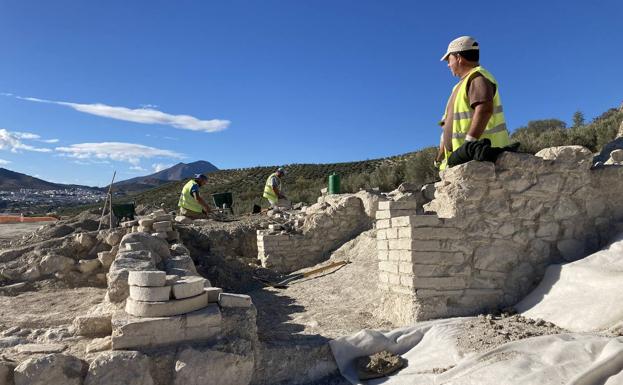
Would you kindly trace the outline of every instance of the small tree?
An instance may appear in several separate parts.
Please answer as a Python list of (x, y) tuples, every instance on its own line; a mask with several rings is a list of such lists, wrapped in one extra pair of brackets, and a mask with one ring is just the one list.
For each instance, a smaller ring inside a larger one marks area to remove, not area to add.
[(577, 110), (573, 115), (573, 126), (571, 127), (577, 127), (584, 126), (585, 122), (584, 114), (579, 110)]

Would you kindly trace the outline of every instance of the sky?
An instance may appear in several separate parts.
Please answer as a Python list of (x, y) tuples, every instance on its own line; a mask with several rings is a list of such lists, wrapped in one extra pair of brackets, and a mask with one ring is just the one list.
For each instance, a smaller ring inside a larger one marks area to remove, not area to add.
[(481, 45), (481, 64), (496, 76), (509, 128), (513, 130), (535, 119), (559, 118), (569, 123), (575, 111), (581, 110), (588, 121), (623, 102), (621, 74), (623, 58), (621, 20), (623, 1), (484, 1), (474, 2), (395, 0), (266, 0), (190, 1), (136, 0), (130, 1), (0, 0), (0, 167), (56, 182), (107, 186), (115, 169), (119, 180), (150, 174), (179, 162), (208, 161), (222, 169), (297, 163), (328, 163), (372, 159), (401, 154), (438, 144), (440, 130), (437, 124), (455, 81), (444, 62), (439, 61), (451, 39), (464, 35), (474, 36)]

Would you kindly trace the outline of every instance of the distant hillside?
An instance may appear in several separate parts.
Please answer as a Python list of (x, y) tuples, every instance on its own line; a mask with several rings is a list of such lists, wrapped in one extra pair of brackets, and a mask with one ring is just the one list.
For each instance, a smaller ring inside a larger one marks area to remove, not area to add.
[(80, 188), (101, 191), (98, 188), (78, 185), (63, 184), (53, 183), (24, 174), (1, 168), (0, 169), (0, 190), (10, 191), (22, 189), (47, 190), (54, 190), (70, 188)]
[(128, 193), (133, 192), (138, 192), (146, 190), (166, 184), (172, 181), (179, 181), (199, 173), (210, 173), (218, 170), (218, 168), (209, 162), (203, 160), (186, 164), (181, 162), (167, 169), (145, 176), (132, 178), (127, 180), (121, 181), (113, 184), (114, 190)]

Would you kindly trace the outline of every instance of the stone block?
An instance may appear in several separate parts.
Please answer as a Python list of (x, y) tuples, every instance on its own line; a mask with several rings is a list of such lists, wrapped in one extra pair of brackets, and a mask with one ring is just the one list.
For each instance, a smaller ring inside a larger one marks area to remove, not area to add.
[(15, 348), (18, 353), (29, 354), (38, 354), (55, 353), (59, 353), (63, 351), (68, 347), (64, 344), (56, 344), (50, 343), (46, 344), (32, 343), (30, 344), (23, 344), (19, 345)]
[(203, 289), (208, 295), (208, 302), (210, 303), (214, 303), (218, 302), (219, 296), (223, 291), (223, 289), (222, 288), (212, 287), (207, 287)]
[(140, 317), (162, 317), (178, 315), (188, 313), (206, 307), (208, 304), (207, 293), (202, 293), (194, 297), (176, 300), (171, 300), (163, 302), (143, 302), (134, 300), (128, 297), (125, 309), (128, 314)]
[(222, 317), (218, 305), (211, 304), (204, 308), (187, 314), (169, 317), (144, 318), (131, 316), (123, 312), (118, 312), (113, 315), (112, 322), (113, 327), (112, 338), (112, 346), (113, 350), (151, 348), (185, 342), (197, 342), (217, 339), (221, 332), (221, 323)]
[(193, 222), (194, 221), (190, 218), (183, 216), (176, 216), (174, 220), (175, 220), (175, 222), (182, 224), (189, 224)]
[(105, 251), (97, 253), (98, 257), (97, 257), (100, 263), (104, 268), (109, 268), (113, 261), (114, 261), (115, 255), (113, 254), (109, 251)]
[(401, 201), (383, 201), (378, 203), (378, 210), (408, 210), (415, 211), (417, 208), (417, 200), (403, 200)]
[(82, 385), (83, 381), (83, 376), (86, 374), (87, 366), (85, 362), (73, 356), (62, 354), (50, 354), (42, 356), (30, 358), (24, 361), (17, 366), (14, 371), (14, 379), (15, 385), (50, 385), (54, 384), (73, 385)]
[(148, 250), (148, 249), (143, 243), (139, 242), (130, 242), (125, 244), (125, 250), (130, 251)]
[(155, 267), (153, 262), (121, 257), (114, 260), (107, 275), (108, 290), (107, 294), (109, 299), (113, 302), (118, 302), (123, 300), (129, 295), (128, 280), (129, 271), (140, 270), (153, 270)]
[(182, 299), (196, 296), (202, 293), (204, 289), (204, 284), (207, 282), (206, 278), (189, 276), (189, 277), (180, 278), (172, 287), (172, 292), (174, 297), (178, 299)]
[(426, 289), (447, 290), (451, 290), (462, 289), (467, 288), (466, 278), (461, 276), (455, 276), (453, 277), (417, 277), (414, 280), (414, 287), (419, 289), (421, 288)]
[(156, 287), (160, 287), (165, 285), (166, 281), (166, 274), (164, 271), (156, 270), (149, 271), (130, 271), (128, 277), (128, 284), (133, 286)]
[(378, 250), (377, 253), (377, 259), (380, 260), (388, 260), (389, 256), (389, 251), (387, 250)]
[(112, 350), (112, 341), (111, 336), (107, 336), (100, 338), (94, 338), (87, 346), (85, 350), (87, 354), (104, 351)]
[(376, 223), (376, 228), (379, 229), (385, 229), (391, 227), (391, 223), (389, 219), (383, 219), (381, 220), (377, 220)]
[(247, 385), (251, 383), (254, 371), (254, 355), (233, 353), (203, 348), (197, 348), (189, 347), (180, 351), (176, 357), (174, 378), (173, 385), (202, 385), (206, 384), (215, 385)]
[(378, 267), (379, 267), (379, 271), (382, 271), (390, 273), (398, 274), (399, 271), (397, 262), (381, 261), (383, 262), (379, 262)]
[(152, 215), (152, 219), (154, 219), (154, 223), (159, 222), (167, 222), (165, 221), (171, 222), (173, 218), (172, 215), (168, 214), (159, 214), (155, 215)]
[(389, 242), (386, 240), (377, 240), (376, 245), (377, 243), (377, 250), (388, 250), (389, 248)]
[(398, 239), (399, 237), (399, 228), (389, 228), (384, 231), (386, 231), (387, 239)]
[(88, 260), (82, 260), (78, 261), (78, 269), (81, 273), (86, 274), (90, 274), (96, 270), (101, 266), (100, 261), (97, 259), (90, 259)]
[(161, 239), (167, 239), (167, 232), (155, 232), (151, 235), (154, 237)]
[(154, 224), (154, 220), (150, 218), (143, 218), (138, 221), (138, 224), (143, 227), (150, 227)]
[(252, 301), (250, 296), (241, 294), (221, 293), (219, 296), (218, 302), (221, 307), (239, 307), (246, 308), (252, 306)]
[(123, 234), (119, 231), (112, 231), (107, 234), (107, 235), (104, 240), (107, 245), (111, 246), (115, 246), (119, 244), (122, 238)]
[(168, 243), (165, 240), (154, 237), (148, 234), (142, 233), (132, 233), (124, 236), (120, 244), (120, 249), (123, 248), (126, 243), (136, 242), (140, 242), (144, 244), (148, 249), (162, 258), (166, 258), (170, 256), (170, 252)]
[(169, 271), (172, 269), (181, 269), (190, 271), (195, 274), (198, 274), (193, 260), (189, 255), (178, 255), (180, 256), (169, 257), (165, 262), (165, 268)]
[(409, 250), (389, 250), (388, 259), (390, 261), (399, 261), (408, 262), (412, 260), (412, 258), (413, 252)]
[(150, 233), (154, 230), (150, 227), (139, 226), (135, 228), (135, 232), (139, 232)]
[(151, 364), (150, 359), (147, 355), (136, 351), (110, 351), (101, 353), (90, 363), (84, 385), (154, 385), (154, 381), (150, 373), (150, 368)]
[(404, 227), (399, 229), (399, 238), (426, 240), (436, 240), (434, 239), (445, 240), (450, 239), (455, 240), (465, 238), (465, 235), (463, 231), (457, 228), (447, 227)]
[(76, 317), (72, 324), (76, 335), (92, 337), (95, 336), (101, 336), (108, 335), (112, 332), (111, 323), (111, 314), (98, 314), (96, 315), (85, 315)]
[(63, 272), (71, 269), (75, 264), (75, 260), (61, 255), (55, 254), (48, 254), (43, 257), (39, 265), (39, 271), (44, 275), (52, 274), (58, 272)]
[(129, 288), (130, 298), (137, 301), (152, 302), (156, 302), (169, 301), (171, 294), (171, 286), (150, 287), (138, 286), (134, 286), (130, 285)]
[[(376, 219), (390, 219), (390, 218), (406, 216), (413, 215), (415, 214), (415, 209), (406, 209), (402, 210), (398, 209), (392, 209), (390, 210), (380, 210), (376, 212)], [(400, 202), (392, 202), (395, 203), (402, 203)]]
[(152, 226), (153, 229), (157, 232), (163, 232), (172, 231), (172, 225), (171, 221), (163, 221), (161, 222), (154, 222)]

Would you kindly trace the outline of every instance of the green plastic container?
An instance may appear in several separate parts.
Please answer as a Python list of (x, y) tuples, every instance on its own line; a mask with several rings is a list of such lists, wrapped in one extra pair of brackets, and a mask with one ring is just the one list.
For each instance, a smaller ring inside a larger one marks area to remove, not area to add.
[(328, 194), (339, 194), (340, 192), (340, 177), (336, 173), (332, 173), (329, 177), (328, 182), (329, 180), (328, 187)]
[(229, 209), (232, 213), (233, 215), (233, 197), (232, 193), (228, 192), (224, 192), (226, 193), (215, 193), (211, 195), (215, 206), (219, 209)]

